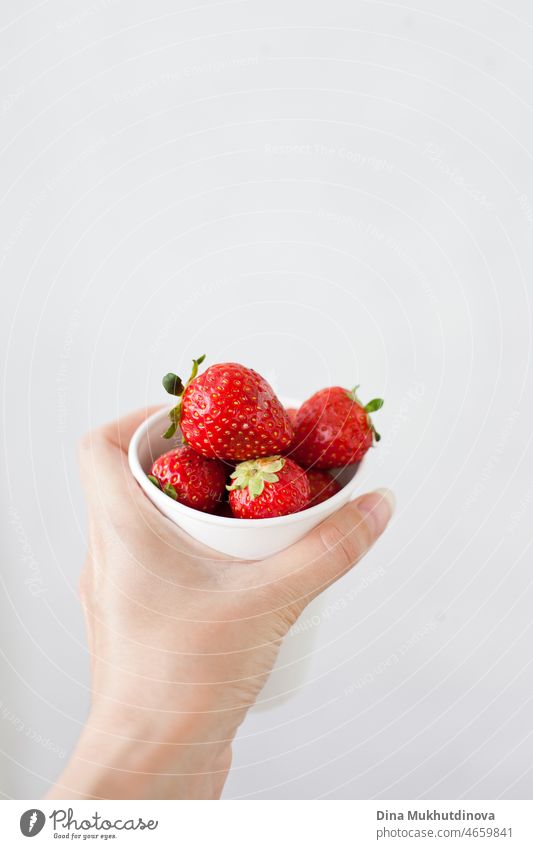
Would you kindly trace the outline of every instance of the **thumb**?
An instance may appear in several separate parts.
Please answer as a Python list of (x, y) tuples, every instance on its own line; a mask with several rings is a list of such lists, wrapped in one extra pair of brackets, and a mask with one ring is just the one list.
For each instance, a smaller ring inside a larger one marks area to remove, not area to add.
[(313, 598), (344, 574), (361, 559), (384, 531), (394, 511), (395, 501), (393, 493), (385, 488), (361, 496), (341, 509), (315, 528), (301, 540), (289, 548), (271, 558), (269, 562), (272, 572), (298, 599), (303, 607)]

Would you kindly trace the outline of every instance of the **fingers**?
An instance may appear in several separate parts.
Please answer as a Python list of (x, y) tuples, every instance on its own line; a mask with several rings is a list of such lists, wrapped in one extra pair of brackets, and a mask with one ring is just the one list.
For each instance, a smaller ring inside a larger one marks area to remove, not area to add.
[(107, 424), (88, 433), (81, 439), (79, 453), (82, 479), (89, 501), (94, 504), (97, 500), (100, 504), (120, 503), (125, 501), (128, 494), (136, 496), (138, 488), (129, 469), (127, 455), (129, 443), (136, 428), (150, 415), (161, 407), (150, 407), (132, 413), (117, 421)]
[(132, 412), (118, 420), (108, 423), (88, 434), (89, 440), (92, 438), (102, 439), (127, 453), (129, 443), (137, 427), (148, 417), (161, 408), (161, 405), (156, 405)]
[(138, 426), (162, 406), (155, 406), (137, 411), (88, 433), (81, 440), (79, 454), (82, 481), (91, 513), (100, 518), (107, 517), (115, 528), (120, 527), (121, 533), (127, 535), (134, 527), (143, 531), (149, 530), (159, 535), (163, 525), (169, 525), (172, 529), (172, 537), (179, 551), (186, 551), (195, 557), (224, 561), (234, 559), (210, 549), (194, 540), (163, 516), (146, 496), (135, 479), (129, 467), (127, 452), (131, 438)]
[(304, 604), (344, 574), (360, 560), (384, 531), (393, 513), (395, 502), (393, 494), (388, 490), (382, 489), (364, 495), (344, 507), (310, 532), (306, 537), (268, 561), (269, 567), (278, 578), (289, 584)]

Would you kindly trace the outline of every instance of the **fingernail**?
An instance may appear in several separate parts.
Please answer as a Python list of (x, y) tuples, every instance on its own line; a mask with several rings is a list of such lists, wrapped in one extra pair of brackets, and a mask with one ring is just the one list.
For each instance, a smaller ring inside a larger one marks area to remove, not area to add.
[(394, 512), (396, 503), (395, 497), (391, 490), (385, 488), (381, 488), (357, 498), (356, 503), (358, 509), (365, 517), (365, 521), (369, 526), (374, 536), (377, 537), (384, 531)]

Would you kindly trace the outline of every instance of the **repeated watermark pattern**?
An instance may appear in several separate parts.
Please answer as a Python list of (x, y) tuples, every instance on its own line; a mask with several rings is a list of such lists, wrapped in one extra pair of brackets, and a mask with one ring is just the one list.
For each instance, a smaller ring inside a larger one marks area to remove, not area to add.
[(68, 410), (68, 385), (69, 363), (73, 344), (76, 332), (80, 326), (81, 318), (81, 313), (79, 309), (75, 309), (71, 314), (67, 327), (60, 355), (60, 364), (55, 378), (56, 392), (57, 432), (62, 433), (66, 432), (67, 428)]
[(3, 265), (8, 255), (15, 246), (33, 219), (36, 213), (42, 205), (48, 195), (48, 189), (42, 189), (35, 193), (30, 200), (16, 224), (0, 247), (0, 268)]
[(310, 630), (318, 626), (324, 621), (331, 618), (344, 610), (354, 601), (372, 584), (376, 581), (385, 577), (386, 571), (382, 566), (362, 578), (353, 588), (336, 599), (330, 602), (318, 613), (305, 617), (301, 617), (290, 630), (289, 636), (293, 636)]
[(515, 425), (519, 418), (520, 414), (518, 410), (512, 410), (506, 420), (502, 430), (493, 450), (486, 463), (482, 473), (467, 497), (464, 503), (464, 508), (468, 509), (472, 507), (485, 490), (497, 466), (498, 466), (505, 454), (506, 447), (511, 437)]
[(511, 513), (510, 520), (507, 526), (507, 533), (512, 533), (517, 530), (526, 515), (530, 513), (531, 507), (533, 503), (533, 484), (528, 487), (525, 493), (518, 502), (517, 508)]
[(443, 614), (439, 614), (417, 628), (398, 648), (378, 663), (370, 670), (359, 677), (344, 690), (344, 695), (347, 696), (372, 684), (378, 678), (394, 666), (398, 665), (405, 656), (428, 636), (436, 631), (439, 623), (444, 618)]
[(390, 173), (394, 171), (394, 163), (388, 160), (369, 155), (341, 146), (328, 145), (320, 143), (288, 144), (281, 144), (265, 143), (263, 153), (274, 156), (301, 156), (308, 157), (319, 156), (343, 160), (361, 167), (365, 167), (377, 172), (385, 171)]
[(39, 210), (47, 199), (71, 174), (88, 160), (102, 150), (108, 142), (104, 136), (99, 136), (46, 180), (43, 188), (34, 194), (13, 229), (0, 247), (0, 268), (4, 263), (6, 258), (19, 241)]
[(418, 407), (425, 395), (426, 391), (426, 387), (424, 383), (420, 381), (415, 381), (408, 389), (401, 399), (399, 404), (395, 409), (394, 415), (387, 426), (387, 436), (380, 448), (376, 458), (378, 467), (382, 467), (395, 444), (402, 429), (407, 425), (411, 424), (413, 420), (418, 414)]
[(91, 18), (110, 7), (117, 5), (122, 0), (98, 0), (98, 2), (88, 4), (78, 13), (67, 18), (56, 21), (55, 27), (59, 31), (67, 30), (71, 28), (87, 22)]
[(170, 85), (181, 82), (195, 76), (221, 73), (226, 70), (256, 66), (265, 61), (265, 58), (257, 55), (224, 58), (194, 65), (188, 65), (178, 69), (163, 72), (156, 77), (145, 80), (136, 86), (118, 91), (111, 96), (114, 103), (126, 103), (136, 98), (156, 91)]
[(524, 192), (518, 196), (518, 201), (520, 208), (523, 212), (527, 221), (528, 221), (529, 225), (533, 227), (533, 205), (528, 197)]
[(38, 597), (42, 596), (46, 591), (39, 563), (35, 555), (30, 541), (25, 530), (21, 517), (14, 505), (10, 504), (8, 508), (8, 514), (10, 523), (20, 544), (21, 552), (21, 559), (27, 571), (24, 581), (25, 585), (33, 596)]
[(13, 91), (4, 96), (0, 102), (0, 115), (4, 115), (18, 102), (25, 92), (25, 88), (23, 86), (19, 86)]
[(488, 210), (494, 210), (494, 204), (488, 200), (485, 193), (466, 180), (457, 167), (452, 164), (445, 159), (446, 150), (440, 145), (429, 141), (423, 151), (423, 156), (429, 160), (455, 185), (484, 208)]
[(2, 720), (12, 725), (16, 731), (26, 737), (31, 741), (56, 754), (61, 759), (66, 758), (66, 750), (56, 744), (48, 737), (42, 735), (29, 725), (0, 699), (0, 716)]
[(228, 277), (222, 277), (214, 280), (208, 281), (200, 285), (195, 285), (190, 295), (186, 298), (179, 301), (177, 308), (166, 314), (165, 320), (154, 337), (148, 350), (151, 355), (155, 354), (160, 350), (163, 343), (167, 338), (179, 331), (180, 323), (193, 304), (204, 301), (212, 295), (234, 282)]
[(438, 302), (434, 291), (426, 275), (415, 259), (399, 241), (396, 237), (386, 232), (368, 219), (355, 216), (338, 213), (334, 211), (321, 208), (315, 213), (321, 218), (338, 225), (351, 227), (367, 238), (385, 246), (405, 264), (413, 274), (427, 299), (437, 306)]

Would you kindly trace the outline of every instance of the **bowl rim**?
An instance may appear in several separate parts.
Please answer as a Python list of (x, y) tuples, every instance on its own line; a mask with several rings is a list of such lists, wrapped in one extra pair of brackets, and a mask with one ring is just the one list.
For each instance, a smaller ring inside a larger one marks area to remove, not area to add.
[[(141, 465), (139, 458), (139, 446), (141, 442), (158, 420), (167, 418), (170, 407), (163, 407), (146, 418), (137, 428), (131, 438), (128, 448), (128, 460), (131, 472), (148, 497), (165, 505), (167, 509), (172, 508), (179, 514), (214, 525), (237, 528), (250, 527), (271, 527), (301, 521), (304, 517), (310, 519), (324, 513), (331, 514), (337, 505), (341, 506), (351, 499), (358, 473), (364, 460), (360, 461), (351, 479), (341, 488), (339, 492), (317, 505), (283, 516), (267, 518), (249, 519), (236, 519), (232, 517), (219, 516), (194, 509), (171, 499), (151, 483)], [(299, 403), (280, 398), (285, 407), (300, 406)], [(153, 494), (148, 488), (148, 483), (154, 489)]]

